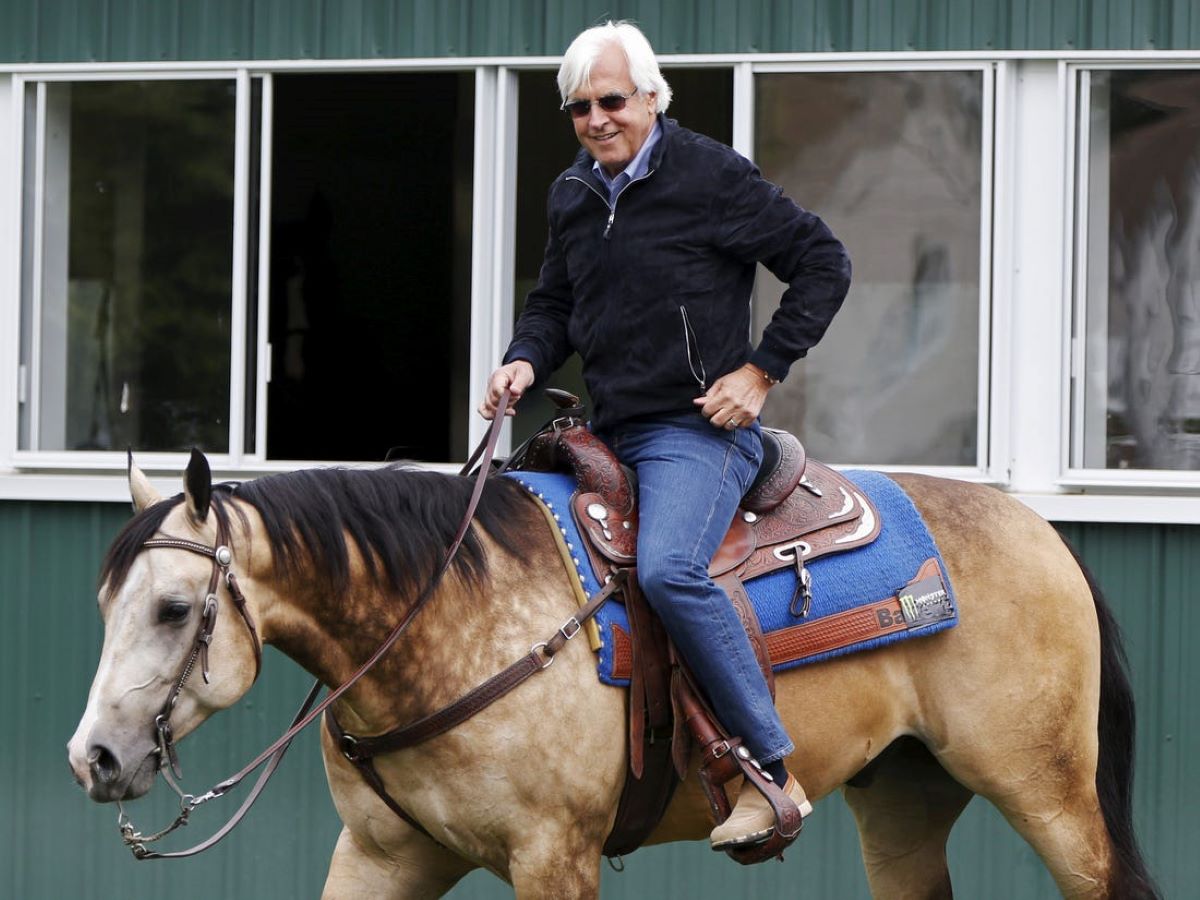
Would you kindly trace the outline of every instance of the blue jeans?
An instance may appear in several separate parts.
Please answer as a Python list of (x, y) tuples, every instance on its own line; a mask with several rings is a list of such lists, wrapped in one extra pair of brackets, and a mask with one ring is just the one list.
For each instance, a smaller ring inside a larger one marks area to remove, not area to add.
[(698, 412), (621, 424), (598, 434), (625, 465), (637, 471), (639, 495), (638, 580), (649, 604), (661, 620), (725, 729), (739, 736), (761, 763), (778, 761), (792, 751), (793, 746), (778, 715), (749, 639), (726, 593), (708, 576), (708, 565), (729, 528), (740, 501), (756, 475), (763, 456), (761, 432), (758, 423), (731, 431), (716, 429)]

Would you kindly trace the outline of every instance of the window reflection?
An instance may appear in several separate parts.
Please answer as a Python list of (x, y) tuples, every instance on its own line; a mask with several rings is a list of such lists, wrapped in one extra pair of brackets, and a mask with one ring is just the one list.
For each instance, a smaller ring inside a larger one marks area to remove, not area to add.
[[(33, 418), (38, 450), (114, 450), (131, 446), (146, 450), (183, 450), (195, 445), (223, 452), (228, 447), (235, 87), (230, 81), (46, 84), (41, 120), (28, 129), (33, 146), (41, 133), (43, 178), (40, 272), (25, 279), (24, 309), (37, 318), (39, 338), (28, 345), (26, 362), (34, 365), (34, 395), (22, 413)], [(31, 181), (26, 183), (26, 206), (37, 201)]]
[(1200, 71), (1123, 70), (1085, 73), (1086, 101), (1080, 124), (1086, 129), (1079, 195), (1086, 230), (1085, 317), (1086, 364), (1082, 395), (1082, 463), (1085, 467), (1180, 470), (1200, 468), (1200, 253)]
[[(797, 432), (813, 455), (839, 463), (977, 465), (982, 111), (982, 72), (927, 71), (873, 73), (792, 73), (757, 76), (755, 158), (767, 178), (780, 184), (795, 201), (819, 214), (848, 247), (854, 270), (851, 292), (822, 343), (769, 395), (763, 422)], [(778, 305), (783, 286), (762, 271), (755, 297), (756, 339)]]

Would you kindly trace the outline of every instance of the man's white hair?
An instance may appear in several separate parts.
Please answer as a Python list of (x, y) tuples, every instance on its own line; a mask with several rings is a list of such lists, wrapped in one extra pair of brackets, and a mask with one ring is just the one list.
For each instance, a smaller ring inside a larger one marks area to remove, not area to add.
[(672, 97), (671, 89), (662, 75), (652, 47), (641, 31), (628, 21), (610, 22), (585, 30), (576, 37), (567, 49), (557, 76), (557, 83), (563, 103), (590, 82), (590, 75), (593, 64), (607, 46), (614, 44), (620, 47), (628, 62), (631, 79), (640, 93), (656, 95), (656, 112), (666, 112)]

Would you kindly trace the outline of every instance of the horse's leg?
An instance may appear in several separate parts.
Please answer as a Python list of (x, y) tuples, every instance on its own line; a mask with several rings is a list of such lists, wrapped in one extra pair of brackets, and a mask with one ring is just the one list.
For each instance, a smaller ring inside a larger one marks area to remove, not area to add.
[(600, 848), (593, 846), (583, 846), (581, 841), (575, 841), (569, 828), (547, 833), (544, 838), (533, 845), (513, 848), (509, 860), (510, 874), (516, 900), (596, 900), (600, 893)]
[(960, 596), (961, 620), (956, 630), (928, 638), (928, 652), (918, 653), (915, 641), (907, 644), (909, 674), (922, 694), (921, 737), (947, 771), (961, 784), (990, 800), (1042, 858), (1065, 897), (1107, 897), (1115, 874), (1115, 854), (1101, 813), (1096, 786), (1100, 676), (1100, 644), (1096, 608), (1086, 579), (1053, 529), (1025, 507), (989, 488), (900, 475), (897, 480), (914, 500), (933, 531)]
[(842, 792), (856, 819), (867, 876), (873, 896), (880, 898), (950, 898), (952, 893), (946, 858), (946, 844), (951, 828), (973, 794), (953, 779), (920, 742), (910, 738), (901, 738), (875, 761), (863, 778), (863, 786), (846, 785)]
[(460, 879), (478, 865), (440, 845), (402, 820), (383, 804), (355, 769), (338, 752), (327, 729), (319, 727), (323, 756), (332, 798), (344, 825), (334, 851), (322, 896), (326, 900), (346, 898), (431, 898), (443, 896)]
[(442, 897), (472, 866), (460, 858), (433, 843), (429, 838), (408, 827), (406, 837), (390, 840), (387, 848), (362, 846), (348, 828), (344, 827), (336, 845), (322, 895), (323, 900), (341, 900), (345, 898), (403, 898), (407, 900)]

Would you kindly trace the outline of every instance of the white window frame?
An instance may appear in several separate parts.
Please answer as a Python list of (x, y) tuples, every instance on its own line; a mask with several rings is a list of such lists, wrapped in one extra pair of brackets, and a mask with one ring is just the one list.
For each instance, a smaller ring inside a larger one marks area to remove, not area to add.
[[(230, 351), (229, 442), (224, 451), (207, 454), (215, 470), (243, 475), (287, 471), (341, 460), (275, 460), (266, 457), (267, 393), (271, 368), (271, 347), (269, 343), (271, 199), (274, 79), (276, 73), (383, 71), (402, 73), (434, 71), (475, 72), (475, 118), (502, 130), (508, 122), (496, 107), (515, 98), (515, 79), (499, 69), (464, 60), (447, 60), (358, 65), (336, 63), (199, 65), (25, 67), (11, 77), (12, 103), (0, 117), (13, 116), (12, 138), (3, 148), (13, 159), (3, 171), (16, 173), (12, 179), (0, 178), (13, 194), (0, 209), (13, 209), (12, 256), (7, 268), (0, 259), (0, 285), (9, 285), (16, 300), (0, 310), (0, 323), (7, 324), (11, 347), (0, 346), (0, 363), (11, 357), (0, 378), (0, 388), (10, 379), (12, 404), (0, 403), (0, 480), (5, 469), (18, 473), (100, 473), (126, 470), (125, 452), (44, 450), (37, 448), (36, 414), (31, 415), (30, 450), (18, 446), (20, 393), (32, 399), (38, 395), (40, 292), (34, 285), (30, 324), (34, 331), (28, 367), (20, 364), (22, 238), (34, 242), (33, 278), (39, 277), (42, 267), (40, 223), (29, 236), (22, 236), (24, 133), (24, 99), (27, 86), (51, 83), (202, 80), (228, 80), (236, 83)], [(511, 252), (503, 252), (511, 243), (511, 228), (503, 225), (504, 216), (515, 217), (510, 189), (498, 204), (488, 185), (503, 186), (507, 155), (493, 151), (490, 133), (477, 125), (474, 139), (475, 181), (472, 235), (472, 380), (482, 384), (488, 359), (498, 358), (508, 337), (499, 326), (502, 308), (495, 286), (506, 265), (511, 272)], [(258, 218), (258, 271), (248, 269), (251, 163), (257, 164), (260, 183)], [(178, 452), (137, 453), (138, 465), (149, 471), (178, 471), (186, 465), (188, 454)], [(259, 159), (251, 161), (252, 81), (262, 84)], [(246, 403), (249, 390), (255, 391), (254, 450), (245, 448)], [(249, 279), (256, 278), (258, 305), (255, 324), (247, 323)], [(44, 207), (44, 178), (38, 177), (30, 203), (38, 220)], [(256, 372), (246, 372), (246, 352), (249, 341), (255, 341)], [(452, 460), (427, 464), (432, 468), (457, 470)], [(480, 433), (483, 421), (472, 416), (470, 435)], [(515, 152), (515, 134), (508, 135), (509, 153)], [(465, 460), (470, 448), (454, 448)], [(511, 285), (508, 290), (511, 317)]]
[[(1107, 247), (1104, 260), (1090, 260), (1087, 234), (1089, 206), (1093, 201), (1091, 161), (1088, 153), (1090, 140), (1090, 108), (1088, 104), (1091, 73), (1095, 71), (1144, 70), (1187, 70), (1200, 72), (1200, 60), (1141, 59), (1133, 60), (1101, 60), (1062, 64), (1066, 106), (1066, 194), (1064, 214), (1068, 229), (1071, 264), (1064, 267), (1064, 296), (1068, 301), (1070, 324), (1064, 335), (1063, 356), (1067, 363), (1066, 380), (1069, 402), (1058, 483), (1064, 487), (1141, 491), (1148, 489), (1170, 492), (1200, 490), (1200, 472), (1158, 469), (1111, 469), (1084, 466), (1083, 461), (1084, 434), (1089, 408), (1098, 400), (1088, 392), (1087, 360), (1089, 352), (1107, 352), (1107, 321), (1089, 316), (1087, 299), (1089, 280), (1100, 277), (1107, 288)], [(1106, 383), (1101, 386), (1099, 403), (1106, 404), (1107, 392)]]
[[(990, 369), (979, 385), (989, 385), (986, 408), (987, 464), (975, 470), (973, 480), (994, 482), (1046, 517), (1058, 521), (1200, 523), (1200, 496), (1155, 482), (1135, 486), (1081, 481), (1068, 469), (1071, 283), (1069, 258), (1074, 217), (1073, 170), (1072, 67), (1200, 65), (1200, 52), (955, 51), (934, 53), (681, 54), (660, 56), (663, 66), (731, 66), (734, 74), (734, 147), (743, 153), (753, 152), (753, 73), (778, 65), (797, 72), (821, 65), (845, 70), (994, 67), (991, 186), (991, 252), (990, 313), (980, 335), (990, 335)], [(385, 60), (274, 60), (112, 64), (17, 64), (0, 67), (0, 500), (128, 501), (123, 459), (96, 459), (75, 467), (70, 460), (16, 461), (22, 187), (17, 173), (22, 158), (24, 82), (55, 78), (68, 80), (225, 75), (263, 77), (263, 154), (270, 154), (271, 75), (288, 73), (470, 71), (476, 72), (475, 180), (472, 239), (471, 378), (478, 386), (472, 405), (511, 334), (513, 189), (515, 150), (515, 70), (555, 70), (560, 60), (550, 56)], [(257, 412), (265, 415), (268, 285), (260, 268)], [(139, 456), (162, 492), (178, 491), (182, 455)], [(300, 461), (274, 462), (246, 455), (236, 465), (218, 466), (217, 476), (239, 478), (309, 465)], [(269, 259), (269, 206), (260, 215), (260, 261)], [(484, 427), (471, 408), (465, 410), (473, 437)], [(269, 198), (269, 165), (263, 172), (263, 198)], [(265, 447), (260, 430), (256, 450)], [(941, 467), (932, 474), (955, 474)]]
[[(36, 91), (38, 109), (37, 124), (45, 128), (45, 85), (56, 83), (158, 81), (229, 81), (236, 84), (231, 298), (229, 442), (225, 452), (211, 452), (209, 459), (215, 467), (227, 469), (241, 466), (245, 401), (245, 357), (247, 333), (245, 323), (247, 309), (246, 242), (249, 163), (250, 80), (247, 70), (229, 68), (203, 71), (193, 69), (105, 72), (41, 73), (29, 76), (18, 75), (13, 78), (13, 106), (19, 108), (11, 151), (14, 156), (17, 216), (22, 215), (24, 179), (24, 128), (23, 104), (26, 91), (31, 87)], [(40, 338), (42, 293), (40, 283), (44, 266), (42, 228), (45, 205), (44, 137), (38, 134), (32, 203), (34, 234), (22, 236), (18, 225), (18, 253), (13, 284), (12, 330), (20, 332), (22, 239), (32, 242), (32, 292), (29, 325), (31, 329), (30, 358), (19, 370), (20, 394), (0, 433), (6, 439), (0, 451), (14, 469), (49, 469), (78, 472), (126, 468), (126, 453), (113, 451), (67, 451), (38, 449), (41, 364)], [(182, 453), (139, 453), (139, 463), (149, 468), (182, 467), (188, 456)], [(20, 449), (17, 443), (17, 421), (22, 398), (30, 404), (29, 449)]]

